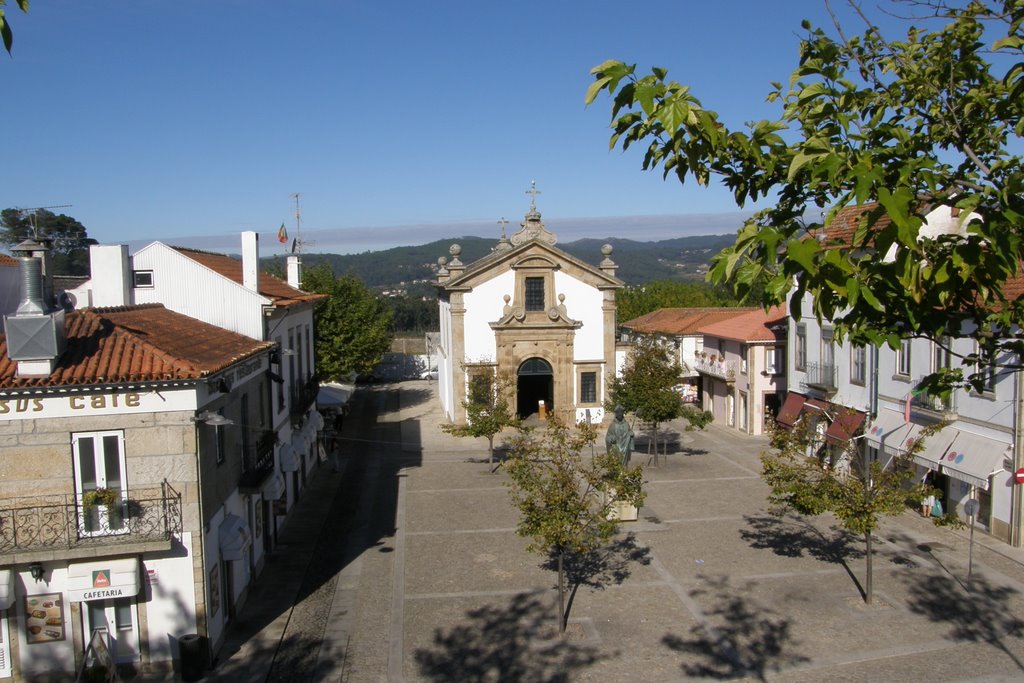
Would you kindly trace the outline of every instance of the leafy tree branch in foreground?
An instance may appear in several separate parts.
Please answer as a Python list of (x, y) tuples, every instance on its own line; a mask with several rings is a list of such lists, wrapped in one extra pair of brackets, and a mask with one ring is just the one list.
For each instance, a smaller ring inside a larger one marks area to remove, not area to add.
[[(1019, 276), (1024, 250), (1024, 163), (1020, 152), (1024, 128), (1024, 0), (976, 0), (961, 4), (894, 0), (892, 15), (929, 10), (928, 16), (905, 20), (905, 34), (888, 39), (852, 1), (847, 4), (862, 30), (852, 34), (836, 20), (831, 34), (804, 21), (796, 67), (785, 83), (773, 83), (766, 97), (781, 109), (777, 118), (750, 122), (743, 130), (732, 130), (685, 85), (669, 79), (665, 68), (640, 76), (633, 65), (611, 60), (596, 67), (585, 100), (591, 104), (603, 91), (612, 97), (610, 147), (642, 147), (644, 170), (660, 167), (664, 174), (706, 185), (716, 180), (732, 191), (737, 206), (768, 198), (775, 204), (755, 214), (738, 232), (735, 244), (715, 257), (708, 279), (729, 283), (740, 296), (759, 290), (764, 307), (790, 300), (795, 315), (804, 292), (813, 295), (813, 316), (833, 322), (836, 339), (896, 348), (903, 337), (974, 337), (980, 349), (967, 380), (978, 386), (989, 363), (1024, 351), (1023, 301), (1005, 293), (1006, 280)], [(854, 204), (867, 209), (851, 227), (847, 248), (806, 238), (830, 226), (839, 209)], [(929, 210), (942, 205), (960, 222), (952, 230), (926, 238), (919, 233)]]

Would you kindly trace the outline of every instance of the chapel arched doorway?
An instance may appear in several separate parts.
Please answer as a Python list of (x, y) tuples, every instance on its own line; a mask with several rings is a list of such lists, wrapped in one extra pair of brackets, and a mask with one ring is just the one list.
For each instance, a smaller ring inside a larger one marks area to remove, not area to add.
[(539, 402), (543, 400), (548, 414), (553, 408), (553, 373), (551, 365), (546, 361), (540, 358), (530, 358), (521, 364), (517, 373), (517, 413), (520, 418), (525, 418), (538, 412)]

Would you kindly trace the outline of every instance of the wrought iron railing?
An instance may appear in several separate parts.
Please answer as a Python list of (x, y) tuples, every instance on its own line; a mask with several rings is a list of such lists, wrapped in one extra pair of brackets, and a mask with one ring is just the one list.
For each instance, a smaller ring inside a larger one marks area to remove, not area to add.
[(834, 391), (838, 388), (837, 383), (837, 366), (833, 364), (819, 363), (808, 363), (806, 366), (806, 371), (804, 383), (810, 387), (828, 391)]
[(262, 432), (254, 447), (250, 447), (249, 452), (242, 452), (242, 459), (243, 471), (239, 483), (240, 487), (246, 489), (259, 489), (274, 470), (274, 448), (276, 441), (276, 433), (270, 429)]
[[(911, 404), (913, 408), (922, 409), (938, 413), (947, 414), (957, 414), (957, 404), (956, 391), (951, 390), (947, 396), (938, 396), (921, 393), (911, 395)], [(915, 386), (919, 386), (923, 383), (924, 377), (921, 377)]]
[(735, 381), (736, 365), (734, 361), (727, 361), (704, 359), (697, 357), (695, 364), (698, 372), (722, 379), (730, 382)]
[(319, 381), (315, 376), (304, 382), (294, 384), (291, 389), (290, 414), (293, 421), (297, 420), (305, 416), (311, 406), (316, 400), (319, 389)]
[(157, 488), (131, 489), (118, 495), (113, 503), (86, 505), (76, 494), (0, 499), (0, 554), (26, 551), (119, 545), (138, 542), (169, 540), (182, 532), (181, 496), (165, 481)]

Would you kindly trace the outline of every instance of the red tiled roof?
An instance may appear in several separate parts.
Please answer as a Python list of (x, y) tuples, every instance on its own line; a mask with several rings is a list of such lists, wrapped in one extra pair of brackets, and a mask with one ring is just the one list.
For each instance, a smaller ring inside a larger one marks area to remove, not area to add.
[[(260, 294), (270, 299), (276, 306), (288, 306), (311, 301), (318, 301), (328, 297), (325, 295), (308, 293), (292, 287), (287, 283), (272, 275), (261, 271), (259, 277), (258, 290)], [(243, 281), (242, 261), (223, 254), (218, 254), (182, 247), (171, 247), (178, 252), (225, 277), (241, 285)]]
[(5, 266), (18, 266), (18, 260), (6, 254), (0, 254), (0, 265)]
[(735, 317), (759, 309), (753, 308), (662, 308), (622, 324), (621, 327), (630, 329), (640, 333), (656, 333), (676, 335), (696, 335), (701, 326)]
[(728, 319), (702, 326), (698, 331), (704, 335), (744, 342), (773, 341), (784, 337), (781, 333), (770, 329), (786, 320), (786, 305), (778, 305), (766, 312), (761, 309), (755, 309)]
[(196, 379), (211, 374), (272, 347), (274, 343), (258, 341), (166, 309), (160, 304), (75, 310), (66, 316), (67, 347), (56, 363), (54, 371), (47, 377), (17, 378), (17, 361), (9, 360), (5, 336), (0, 335), (0, 389), (53, 386), (70, 386)]

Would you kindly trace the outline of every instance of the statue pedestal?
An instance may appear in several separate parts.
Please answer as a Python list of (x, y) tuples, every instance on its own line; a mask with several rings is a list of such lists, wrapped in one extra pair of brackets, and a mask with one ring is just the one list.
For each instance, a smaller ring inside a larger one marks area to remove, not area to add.
[(604, 494), (608, 507), (607, 517), (609, 520), (630, 521), (638, 521), (638, 508), (625, 501), (620, 501), (615, 499), (615, 490), (609, 490)]

